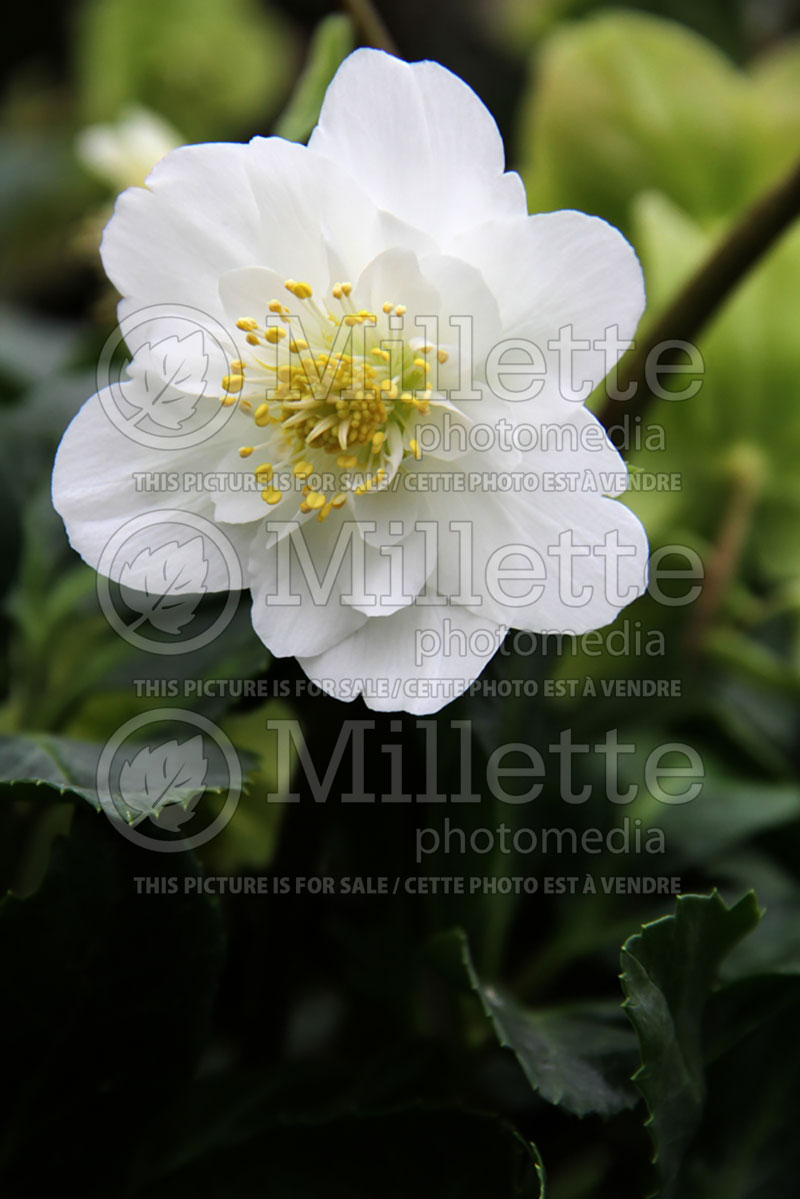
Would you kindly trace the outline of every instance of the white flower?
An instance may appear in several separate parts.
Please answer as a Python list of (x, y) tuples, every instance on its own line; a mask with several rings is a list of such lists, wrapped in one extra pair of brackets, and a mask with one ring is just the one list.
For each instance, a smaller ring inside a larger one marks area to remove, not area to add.
[[(88, 401), (65, 433), (54, 469), (53, 496), (75, 549), (93, 566), (119, 525), (150, 510), (177, 507), (174, 491), (136, 488), (134, 476), (210, 472), (215, 489), (186, 491), (180, 505), (213, 520), (236, 543), (252, 593), (254, 629), (275, 656), (296, 655), (307, 675), (344, 700), (361, 693), (371, 708), (434, 712), (476, 679), (508, 628), (581, 633), (606, 625), (646, 584), (647, 542), (638, 520), (613, 497), (626, 488), (625, 466), (583, 401), (634, 334), (645, 301), (640, 267), (628, 242), (604, 221), (571, 211), (528, 216), (522, 181), (504, 170), (503, 146), (491, 115), (464, 82), (433, 62), (407, 64), (377, 51), (359, 50), (344, 62), (329, 89), (308, 148), (275, 138), (185, 147), (166, 155), (146, 183), (121, 195), (101, 245), (105, 270), (121, 293), (120, 327), (136, 329), (138, 343), (124, 399), (159, 423), (151, 380), (186, 401), (214, 430), (196, 444), (129, 438), (109, 416), (108, 388)], [(193, 341), (153, 315), (193, 312), (202, 362), (174, 363)], [(610, 328), (620, 344), (598, 346)], [(576, 342), (567, 354), (563, 331)]]
[(143, 185), (152, 167), (170, 151), (181, 144), (183, 140), (176, 130), (163, 118), (140, 105), (128, 105), (113, 123), (92, 125), (81, 130), (76, 139), (75, 147), (78, 158), (86, 169), (117, 192), (131, 186)]

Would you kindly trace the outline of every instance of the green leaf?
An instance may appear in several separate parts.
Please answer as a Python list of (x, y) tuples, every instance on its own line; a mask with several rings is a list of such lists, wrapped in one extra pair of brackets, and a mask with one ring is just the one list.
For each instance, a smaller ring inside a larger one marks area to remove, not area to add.
[[(657, 418), (663, 429), (665, 448), (656, 453), (643, 450), (632, 455), (632, 463), (645, 469), (680, 473), (684, 484), (679, 491), (631, 492), (626, 501), (647, 526), (652, 544), (671, 540), (682, 523), (698, 530), (714, 544), (741, 487), (753, 488), (755, 497), (744, 538), (743, 570), (776, 582), (797, 579), (800, 562), (800, 492), (797, 480), (795, 445), (800, 437), (800, 412), (795, 400), (795, 385), (800, 369), (800, 344), (793, 330), (792, 312), (800, 261), (800, 229), (792, 229), (739, 288), (703, 334), (699, 343), (704, 365), (701, 389), (690, 399), (658, 402)], [(710, 232), (662, 193), (641, 194), (634, 206), (634, 228), (643, 263), (651, 310), (656, 311), (670, 300), (696, 267), (711, 253), (725, 229), (719, 224)]]
[(715, 890), (710, 896), (688, 895), (677, 898), (675, 914), (643, 926), (642, 931), (627, 940), (621, 950), (622, 984), (626, 995), (625, 1008), (638, 1035), (642, 1065), (633, 1077), (646, 1101), (649, 1113), (648, 1125), (654, 1144), (664, 1199), (674, 1194), (681, 1162), (702, 1118), (706, 1094), (701, 1032), (704, 1009), (714, 987), (722, 960), (738, 941), (757, 926), (760, 914), (753, 892), (729, 908)]
[(714, 45), (679, 24), (643, 14), (612, 11), (558, 29), (546, 43), (536, 63), (533, 90), (525, 106), (522, 144), (523, 170), (532, 210), (573, 207), (602, 216), (629, 232), (631, 200), (640, 192), (656, 188), (699, 220), (712, 221), (739, 209), (791, 164), (797, 148), (791, 130), (776, 121), (773, 102), (763, 96), (760, 83), (735, 67)]
[[(100, 810), (97, 785), (97, 771), (103, 745), (78, 741), (45, 733), (31, 733), (15, 735), (0, 735), (0, 785), (13, 786), (20, 783), (44, 785), (62, 794), (72, 793), (88, 801), (95, 809)], [(134, 771), (126, 793), (127, 804), (135, 810), (147, 810), (152, 797), (148, 790), (146, 773)], [(203, 790), (220, 794), (230, 782), (222, 768), (213, 764), (208, 765)], [(159, 805), (186, 802), (187, 789), (175, 784), (161, 795)], [(141, 752), (150, 751), (148, 743), (137, 743), (133, 746)], [(187, 731), (184, 725), (180, 730), (181, 739), (186, 740)], [(188, 789), (191, 796), (197, 789), (192, 787)], [(153, 747), (156, 752), (164, 747), (160, 745)]]
[(493, 986), (483, 983), (474, 967), (465, 934), (459, 929), (437, 938), (431, 951), (452, 978), (458, 960), (492, 1025), (499, 1043), (513, 1053), (533, 1089), (547, 1102), (580, 1116), (593, 1113), (609, 1117), (636, 1104), (636, 1095), (628, 1082), (636, 1058), (635, 1039), (619, 1004), (598, 1002), (571, 1003), (549, 1008), (525, 1008)]
[(278, 790), (279, 780), (276, 739), (267, 735), (266, 720), (286, 718), (292, 711), (279, 700), (269, 700), (243, 713), (231, 714), (221, 721), (221, 727), (238, 749), (248, 751), (253, 765), (248, 777), (248, 789), (240, 798), (235, 817), (202, 851), (203, 864), (217, 874), (233, 873), (242, 869), (264, 869), (272, 860), (285, 811), (285, 805), (265, 802), (267, 794)]
[(188, 140), (206, 141), (235, 132), (251, 123), (263, 124), (285, 91), (292, 67), (292, 38), (284, 20), (266, 5), (250, 0), (139, 0), (134, 6), (126, 0), (90, 0), (81, 11), (77, 32), (77, 60), (81, 106), (86, 121), (112, 121), (127, 104), (140, 103), (168, 119)]
[(671, 850), (678, 851), (682, 861), (699, 865), (711, 863), (715, 857), (770, 829), (778, 828), (800, 819), (800, 787), (796, 784), (749, 780), (727, 775), (706, 756), (704, 760), (706, 775), (701, 794), (692, 802), (690, 814), (681, 806), (664, 806), (655, 821), (662, 829)]
[(307, 61), (286, 107), (275, 124), (274, 131), (276, 135), (293, 141), (304, 142), (317, 122), (326, 89), (344, 58), (351, 52), (355, 44), (355, 32), (351, 19), (344, 14), (333, 13), (326, 16), (315, 29), (309, 50)]

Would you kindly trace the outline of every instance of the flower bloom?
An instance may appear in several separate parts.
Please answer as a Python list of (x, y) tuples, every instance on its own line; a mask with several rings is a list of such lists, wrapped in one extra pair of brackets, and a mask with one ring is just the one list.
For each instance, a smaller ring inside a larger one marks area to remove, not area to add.
[[(158, 483), (169, 472), (214, 475), (217, 484), (182, 495), (181, 506), (214, 522), (235, 545), (253, 598), (253, 627), (274, 655), (295, 655), (310, 678), (344, 700), (361, 693), (373, 709), (433, 712), (474, 682), (508, 628), (580, 634), (609, 623), (646, 585), (647, 542), (642, 526), (615, 497), (626, 488), (625, 466), (584, 402), (632, 338), (645, 303), (640, 266), (625, 238), (600, 219), (569, 211), (528, 216), (522, 181), (504, 168), (503, 145), (491, 115), (464, 82), (433, 62), (407, 64), (380, 52), (360, 49), (346, 60), (329, 87), (318, 125), (306, 147), (275, 138), (184, 147), (167, 154), (141, 187), (123, 192), (103, 238), (102, 263), (120, 292), (120, 326), (137, 330), (123, 398), (170, 434), (136, 439), (110, 415), (108, 386), (88, 401), (65, 433), (54, 468), (53, 496), (75, 549), (95, 567), (107, 542), (126, 521), (177, 503)], [(166, 393), (175, 416), (160, 415), (152, 397)], [(181, 430), (200, 420), (209, 432), (181, 439)], [(134, 484), (145, 473), (157, 481), (145, 491)], [(191, 312), (194, 336), (178, 327)], [(211, 570), (205, 586), (224, 587)]]
[(114, 123), (91, 125), (80, 131), (76, 140), (76, 153), (85, 169), (108, 185), (116, 192), (128, 187), (143, 184), (152, 167), (171, 150), (180, 145), (183, 140), (174, 128), (160, 116), (138, 105), (131, 105), (125, 109)]

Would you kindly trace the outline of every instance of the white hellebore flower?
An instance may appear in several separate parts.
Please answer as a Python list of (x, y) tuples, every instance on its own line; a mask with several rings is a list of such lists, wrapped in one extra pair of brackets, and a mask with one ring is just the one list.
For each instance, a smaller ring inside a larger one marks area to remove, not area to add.
[(181, 144), (183, 140), (176, 130), (162, 117), (141, 106), (129, 104), (114, 123), (86, 126), (76, 137), (76, 153), (85, 169), (117, 192), (130, 186), (143, 185), (152, 167), (171, 150)]
[[(647, 541), (638, 519), (614, 498), (627, 486), (624, 464), (583, 402), (633, 336), (644, 305), (641, 270), (630, 244), (606, 222), (571, 210), (528, 216), (523, 183), (505, 168), (502, 142), (493, 119), (469, 87), (435, 62), (408, 64), (380, 52), (360, 49), (345, 61), (331, 84), (308, 148), (276, 138), (184, 147), (167, 154), (141, 187), (124, 192), (103, 237), (103, 266), (121, 294), (120, 319), (132, 356), (125, 402), (160, 422), (151, 400), (154, 377), (182, 401), (169, 437), (133, 438), (114, 416), (106, 387), (87, 402), (66, 431), (54, 468), (53, 496), (75, 549), (94, 567), (120, 525), (151, 512), (178, 507), (212, 520), (236, 546), (251, 593), (253, 626), (273, 655), (295, 655), (310, 678), (343, 700), (359, 695), (374, 709), (434, 712), (475, 681), (507, 629), (580, 634), (605, 625), (646, 586)], [(158, 482), (169, 474), (214, 477), (214, 484), (176, 494)], [(210, 423), (201, 437), (180, 437), (183, 410)], [(181, 342), (187, 359), (180, 371), (163, 347)], [(206, 587), (226, 586), (211, 570)], [(187, 312), (197, 335), (186, 336)]]

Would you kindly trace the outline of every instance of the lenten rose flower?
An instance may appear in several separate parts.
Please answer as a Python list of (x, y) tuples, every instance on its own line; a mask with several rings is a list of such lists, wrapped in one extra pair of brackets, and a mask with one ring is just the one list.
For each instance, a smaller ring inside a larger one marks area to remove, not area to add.
[(114, 123), (90, 125), (81, 130), (76, 139), (76, 153), (85, 169), (117, 192), (127, 187), (143, 184), (152, 167), (168, 152), (182, 143), (182, 138), (164, 118), (139, 105), (128, 105)]
[[(211, 473), (230, 482), (180, 496), (180, 506), (214, 521), (236, 545), (252, 595), (254, 630), (276, 656), (295, 655), (310, 678), (344, 700), (361, 693), (373, 709), (433, 713), (476, 679), (508, 628), (579, 634), (605, 625), (646, 586), (647, 541), (640, 523), (616, 497), (626, 486), (625, 466), (583, 402), (632, 338), (644, 304), (641, 270), (630, 244), (604, 221), (571, 210), (528, 216), (522, 181), (504, 168), (503, 146), (493, 119), (469, 87), (435, 62), (408, 64), (380, 52), (360, 49), (345, 61), (328, 89), (317, 128), (306, 147), (275, 138), (184, 147), (167, 154), (141, 187), (122, 193), (101, 244), (104, 269), (121, 294), (120, 323), (138, 329), (124, 397), (145, 411), (155, 376), (209, 422), (210, 434), (176, 444), (132, 438), (110, 416), (106, 390), (90, 398), (65, 432), (54, 467), (53, 498), (76, 551), (94, 567), (118, 527), (135, 516), (177, 507), (175, 492), (135, 486), (135, 477)], [(170, 309), (193, 312), (198, 336), (178, 339), (190, 361), (174, 371), (156, 320)]]

